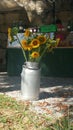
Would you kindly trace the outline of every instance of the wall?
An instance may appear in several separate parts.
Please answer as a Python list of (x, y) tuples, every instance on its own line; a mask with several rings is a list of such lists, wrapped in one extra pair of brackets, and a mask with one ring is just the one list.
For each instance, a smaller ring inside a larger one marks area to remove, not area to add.
[(9, 28), (13, 23), (14, 22), (24, 21), (26, 27), (27, 26), (29, 25), (29, 21), (26, 13), (24, 10), (19, 10), (21, 11), (15, 11), (5, 12), (1, 12), (0, 15), (0, 71), (6, 71), (6, 56), (7, 52), (6, 54), (7, 41), (8, 37), (7, 39), (8, 35), (7, 37), (8, 26)]

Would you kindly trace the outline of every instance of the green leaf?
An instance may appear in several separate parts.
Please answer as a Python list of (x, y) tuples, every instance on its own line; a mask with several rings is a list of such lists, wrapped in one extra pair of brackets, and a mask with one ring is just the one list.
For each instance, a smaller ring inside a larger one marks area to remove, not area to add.
[(18, 31), (19, 31), (18, 27), (13, 27), (11, 31), (11, 35), (17, 35)]

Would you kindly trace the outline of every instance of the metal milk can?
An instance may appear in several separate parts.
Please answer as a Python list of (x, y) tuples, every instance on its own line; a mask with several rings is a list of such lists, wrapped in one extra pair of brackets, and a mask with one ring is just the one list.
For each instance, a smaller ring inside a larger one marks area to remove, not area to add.
[(40, 87), (40, 68), (38, 66), (38, 64), (37, 64), (33, 62), (34, 63), (29, 62), (27, 65), (27, 63), (24, 65), (23, 66), (21, 74), (21, 95), (23, 96), (24, 100), (35, 100), (39, 99)]

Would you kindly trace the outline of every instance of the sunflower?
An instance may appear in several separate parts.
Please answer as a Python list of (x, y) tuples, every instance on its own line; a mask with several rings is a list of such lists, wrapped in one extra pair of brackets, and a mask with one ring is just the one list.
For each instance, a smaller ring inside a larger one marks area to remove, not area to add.
[(42, 35), (40, 35), (36, 38), (41, 42), (39, 43), (44, 44), (46, 41), (46, 37)]
[(8, 28), (8, 38), (10, 42), (12, 41), (11, 32), (11, 28)]
[(30, 30), (28, 29), (26, 29), (25, 33), (24, 31), (24, 36), (27, 37), (31, 36), (30, 35)]
[(37, 39), (33, 39), (31, 42), (32, 47), (34, 48), (38, 48), (40, 44), (40, 41)]
[(31, 56), (33, 58), (38, 58), (40, 56), (38, 52), (37, 53), (36, 51), (32, 53)]
[(27, 44), (27, 49), (28, 51), (32, 50), (32, 46), (29, 44), (28, 46)]
[(30, 51), (32, 49), (32, 45), (31, 44), (27, 44), (29, 43), (25, 40), (22, 40), (21, 44), (23, 49), (26, 50)]
[(11, 28), (8, 28), (8, 33), (10, 36), (11, 32)]
[(26, 40), (22, 40), (21, 43), (22, 48), (26, 50), (27, 50), (27, 41)]
[(55, 39), (57, 40), (51, 39), (50, 39), (48, 35), (46, 38), (45, 34), (39, 34), (39, 35), (36, 33), (30, 32), (30, 29), (29, 28), (25, 30), (24, 35), (24, 39), (20, 39), (19, 35), (18, 34), (18, 27), (14, 27), (12, 28), (8, 28), (8, 39), (10, 43), (14, 42), (15, 40), (19, 40), (18, 41), (21, 46), (22, 50), (25, 60), (26, 61), (30, 60), (29, 61), (39, 62), (47, 51), (49, 50), (50, 52), (54, 49), (53, 48), (58, 46), (59, 42), (60, 39)]

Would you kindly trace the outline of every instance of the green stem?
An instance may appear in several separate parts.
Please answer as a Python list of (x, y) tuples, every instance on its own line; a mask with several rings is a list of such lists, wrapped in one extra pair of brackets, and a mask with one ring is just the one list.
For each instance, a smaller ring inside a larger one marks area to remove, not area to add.
[(40, 62), (43, 56), (47, 49), (47, 46), (42, 53), (40, 59), (39, 57), (39, 62)]
[(20, 41), (18, 36), (16, 35), (17, 38), (22, 50), (25, 60), (26, 62), (27, 60), (27, 58), (23, 48)]
[(42, 53), (40, 59), (39, 57), (39, 62), (40, 62), (47, 49), (49, 49), (51, 45), (49, 45), (51, 44), (47, 45)]

